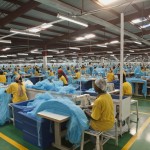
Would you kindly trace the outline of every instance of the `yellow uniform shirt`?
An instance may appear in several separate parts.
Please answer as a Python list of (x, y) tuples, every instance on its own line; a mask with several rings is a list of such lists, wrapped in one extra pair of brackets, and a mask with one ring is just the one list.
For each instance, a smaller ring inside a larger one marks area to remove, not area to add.
[(130, 83), (128, 82), (124, 82), (123, 85), (123, 95), (132, 95), (132, 87)]
[(15, 103), (23, 101), (28, 100), (26, 93), (26, 89), (24, 83), (22, 86), (23, 92), (23, 96), (19, 96), (18, 93), (18, 88), (19, 84), (17, 83), (11, 83), (7, 89), (6, 91), (8, 94), (12, 94), (13, 96), (13, 100), (12, 98), (13, 103)]
[(54, 76), (54, 74), (51, 70), (49, 73), (49, 76)]
[(5, 75), (7, 75), (7, 72), (2, 73)]
[(101, 131), (105, 131), (111, 129), (113, 127), (115, 118), (114, 113), (113, 101), (110, 94), (106, 93), (107, 94), (103, 94), (98, 97), (94, 102), (93, 109), (92, 107), (92, 112), (91, 117), (94, 119), (91, 119), (90, 124), (90, 125), (94, 130)]
[(75, 73), (75, 78), (78, 79), (81, 77), (81, 73), (80, 72), (76, 72), (78, 73)]
[(36, 70), (34, 75), (36, 76), (40, 76), (40, 72), (39, 74)]
[(113, 81), (115, 77), (114, 78), (114, 73), (107, 73), (107, 82), (112, 82)]
[(6, 76), (4, 75), (0, 75), (0, 83), (6, 83)]
[(68, 84), (68, 83), (65, 77), (63, 75), (58, 79), (62, 81), (64, 85)]

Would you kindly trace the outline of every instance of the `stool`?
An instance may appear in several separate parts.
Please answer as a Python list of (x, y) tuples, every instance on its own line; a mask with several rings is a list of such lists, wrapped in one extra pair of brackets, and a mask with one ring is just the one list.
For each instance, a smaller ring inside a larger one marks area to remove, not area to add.
[[(138, 100), (135, 100), (131, 99), (131, 105), (136, 104), (136, 112), (135, 113), (131, 113), (131, 114), (135, 114), (137, 117), (137, 121), (134, 123), (137, 123), (139, 119), (138, 106)], [(133, 122), (134, 122), (134, 121), (133, 120)]]
[(80, 150), (83, 150), (84, 144), (84, 135), (86, 134), (91, 135), (96, 137), (96, 150), (103, 150), (103, 145), (110, 139), (115, 139), (116, 144), (118, 147), (118, 129), (117, 125), (118, 125), (117, 119), (115, 119), (115, 137), (112, 135), (107, 132), (109, 131), (102, 132), (104, 131), (97, 131), (89, 129), (89, 130), (83, 132), (82, 135), (81, 147)]
[(138, 100), (135, 100), (131, 99), (131, 105), (136, 104), (136, 112), (135, 113), (131, 113), (131, 116), (133, 114), (137, 116), (137, 121), (130, 120), (135, 123), (136, 123), (136, 133), (138, 129), (138, 126), (139, 117), (138, 108)]
[(84, 146), (84, 135), (86, 134), (91, 135), (96, 137), (96, 150), (103, 150), (103, 144), (102, 146), (101, 136), (103, 132), (101, 132), (89, 129), (89, 130), (83, 132), (82, 135), (81, 147), (80, 150), (83, 150)]

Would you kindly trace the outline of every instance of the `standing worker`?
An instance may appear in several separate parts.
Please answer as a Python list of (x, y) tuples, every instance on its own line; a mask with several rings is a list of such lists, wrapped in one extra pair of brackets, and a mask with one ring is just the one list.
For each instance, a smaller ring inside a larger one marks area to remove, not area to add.
[(68, 80), (65, 74), (62, 69), (58, 69), (58, 79), (62, 81), (64, 86), (68, 85)]
[(109, 72), (107, 74), (107, 82), (111, 82), (115, 79), (114, 74), (111, 68), (110, 68)]
[(6, 93), (11, 94), (13, 95), (12, 102), (14, 103), (21, 102), (27, 100), (28, 100), (26, 93), (26, 88), (23, 82), (22, 83), (22, 79), (20, 75), (15, 78), (15, 82), (10, 84), (8, 88), (6, 89)]

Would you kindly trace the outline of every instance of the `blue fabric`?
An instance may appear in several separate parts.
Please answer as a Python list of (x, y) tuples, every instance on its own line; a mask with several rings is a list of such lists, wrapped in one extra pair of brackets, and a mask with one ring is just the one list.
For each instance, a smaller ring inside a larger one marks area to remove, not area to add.
[(11, 95), (6, 93), (5, 94), (5, 89), (4, 88), (0, 88), (0, 125), (3, 125), (8, 119), (9, 121), (9, 117), (10, 117), (8, 105), (11, 100)]
[[(86, 116), (82, 110), (77, 106), (69, 99), (64, 97), (63, 98), (59, 97), (61, 98), (53, 99), (55, 98), (50, 98), (49, 100), (44, 102), (39, 105), (39, 103), (33, 110), (33, 111), (27, 113), (28, 115), (37, 117), (37, 113), (44, 110), (50, 112), (62, 115), (68, 116), (70, 117), (68, 122), (67, 123), (67, 133), (66, 137), (71, 143), (75, 144), (79, 144), (81, 140), (81, 136), (83, 131), (89, 129), (88, 120)], [(42, 93), (42, 98), (46, 94), (46, 98), (47, 97), (47, 93), (44, 93), (43, 95)]]
[(127, 78), (126, 80), (131, 83), (133, 91), (134, 93), (135, 89), (134, 91), (135, 86), (134, 88), (134, 83), (137, 83), (142, 82), (143, 83), (142, 92), (146, 98), (147, 94), (147, 81), (145, 80), (143, 80), (139, 78)]

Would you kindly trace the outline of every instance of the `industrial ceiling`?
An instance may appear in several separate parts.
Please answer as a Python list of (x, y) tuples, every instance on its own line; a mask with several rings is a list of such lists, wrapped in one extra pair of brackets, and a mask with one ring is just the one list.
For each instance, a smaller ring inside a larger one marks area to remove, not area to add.
[[(81, 56), (84, 56), (85, 59), (90, 58), (114, 56), (119, 59), (120, 49), (120, 13), (124, 13), (125, 37), (125, 56), (133, 55), (136, 59), (137, 56), (143, 57), (147, 57), (150, 53), (150, 0), (115, 0), (116, 3), (106, 6), (101, 5), (99, 0), (29, 0), (0, 0), (0, 40), (8, 40), (12, 43), (4, 43), (0, 42), (0, 54), (1, 60), (12, 60), (22, 58), (26, 59), (31, 58), (34, 60), (38, 59), (42, 56), (41, 51), (48, 50), (48, 55), (52, 55), (54, 59), (66, 58), (64, 59), (70, 59)], [(39, 31), (40, 37), (33, 36), (21, 34), (13, 34), (10, 32), (12, 29), (22, 31), (27, 31), (38, 26), (45, 23), (51, 23), (52, 26), (43, 30)], [(58, 18), (58, 14), (66, 16), (70, 18), (76, 19), (87, 24), (87, 27), (79, 25), (75, 23), (68, 21), (62, 20)], [(87, 34), (91, 34), (95, 36), (92, 38), (87, 38), (83, 40), (76, 40), (76, 38), (81, 37), (86, 37)], [(18, 55), (18, 53), (26, 53), (29, 55)], [(70, 49), (70, 47), (76, 48), (78, 49)]]

